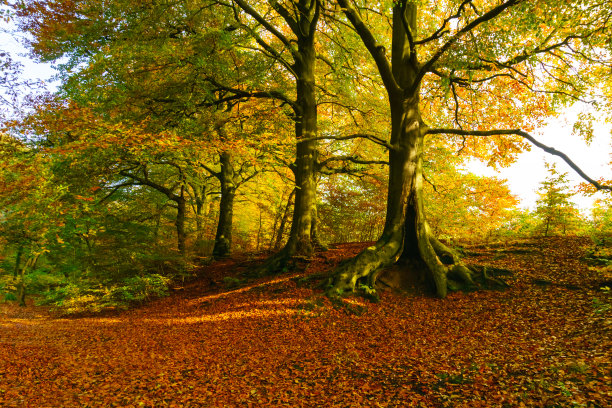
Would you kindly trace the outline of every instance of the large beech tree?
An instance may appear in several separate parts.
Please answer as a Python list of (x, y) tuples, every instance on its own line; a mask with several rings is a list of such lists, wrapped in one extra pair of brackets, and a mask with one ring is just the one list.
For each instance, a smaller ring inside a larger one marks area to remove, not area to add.
[[(288, 257), (298, 254), (309, 254), (313, 252), (313, 216), (316, 210), (317, 116), (316, 83), (315, 77), (316, 59), (315, 38), (322, 5), (320, 0), (302, 0), (291, 2), (270, 1), (268, 5), (264, 5), (264, 12), (258, 10), (260, 3), (243, 0), (233, 0), (234, 7), (243, 13), (236, 13), (240, 27), (251, 35), (260, 51), (292, 76), (295, 82), (295, 98), (292, 99), (280, 92), (269, 93), (270, 97), (276, 98), (288, 104), (292, 109), (295, 122), (296, 150), (295, 162), (292, 166), (296, 187), (294, 201), (293, 219), (289, 236), (286, 244), (277, 257), (271, 259), (271, 268), (275, 268), (278, 261), (283, 262)], [(256, 23), (250, 25), (246, 20), (247, 15)], [(275, 25), (280, 19), (283, 27)], [(259, 27), (264, 27), (264, 35)]]
[[(600, 75), (610, 67), (610, 40), (612, 9), (609, 1), (585, 1), (573, 2), (508, 0), (504, 1), (393, 1), (390, 32), (381, 30), (382, 24), (372, 24), (377, 15), (387, 15), (386, 6), (348, 0), (337, 0), (338, 5), (365, 45), (377, 67), (389, 100), (391, 129), (389, 144), (389, 177), (386, 220), (382, 234), (376, 243), (337, 269), (331, 288), (332, 293), (354, 291), (359, 281), (372, 288), (382, 267), (398, 262), (402, 266), (403, 274), (414, 274), (433, 285), (438, 296), (445, 297), (449, 288), (455, 288), (460, 283), (473, 284), (474, 272), (461, 263), (459, 257), (432, 235), (425, 218), (423, 190), (423, 149), (426, 136), (433, 134), (480, 138), (498, 136), (495, 140), (481, 143), (516, 145), (521, 137), (550, 153), (561, 157), (582, 176), (598, 188), (610, 189), (585, 175), (565, 154), (540, 143), (524, 130), (514, 128), (484, 130), (487, 126), (508, 125), (511, 121), (502, 117), (479, 118), (468, 114), (476, 99), (483, 98), (490, 114), (500, 107), (520, 116), (517, 105), (527, 110), (530, 104), (529, 96), (552, 111), (554, 102), (582, 99), (594, 86), (589, 75)], [(421, 95), (435, 95), (436, 83), (445, 85), (450, 95), (451, 122), (433, 118), (437, 123), (453, 125), (448, 128), (433, 128), (423, 119)], [(515, 116), (514, 123), (528, 125), (524, 119)]]

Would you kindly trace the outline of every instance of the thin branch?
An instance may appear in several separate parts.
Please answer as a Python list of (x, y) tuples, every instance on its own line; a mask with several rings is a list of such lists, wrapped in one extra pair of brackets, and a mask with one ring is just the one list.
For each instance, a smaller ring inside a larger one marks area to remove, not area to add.
[(203, 163), (200, 163), (200, 166), (207, 171), (215, 178), (219, 180), (220, 180), (221, 176), (221, 172), (213, 169), (207, 165)]
[(253, 8), (249, 4), (242, 0), (232, 0), (239, 5), (241, 9), (251, 16), (260, 24), (264, 27), (272, 34), (276, 37), (290, 50), (293, 50), (290, 41), (279, 31), (272, 24), (267, 21)]
[(458, 97), (456, 91), (454, 82), (451, 81), (450, 85), (453, 96), (453, 97), (455, 104), (454, 114), (455, 116), (455, 122), (460, 129), (463, 129), (460, 123), (459, 116), (459, 104)]
[(493, 8), (486, 13), (472, 21), (460, 30), (445, 43), (438, 50), (420, 69), (414, 81), (410, 94), (412, 94), (420, 84), (421, 81), (425, 74), (430, 71), (438, 60), (465, 34), (471, 31), (481, 24), (493, 19), (509, 8), (521, 3), (524, 0), (509, 0)]
[(296, 113), (299, 108), (297, 104), (280, 91), (248, 91), (224, 85), (220, 83), (213, 78), (206, 78), (209, 82), (218, 88), (217, 90), (221, 90), (229, 92), (233, 94), (219, 99), (215, 101), (202, 103), (200, 106), (213, 106), (220, 105), (226, 102), (246, 98), (262, 98), (277, 99), (290, 106)]
[(319, 140), (333, 140), (338, 141), (354, 139), (358, 139), (358, 138), (370, 140), (372, 142), (387, 148), (387, 149), (392, 150), (398, 149), (387, 141), (383, 139), (376, 136), (369, 134), (359, 133), (357, 134), (348, 135), (342, 136), (324, 136), (309, 138), (300, 139), (297, 143), (301, 143)]
[(277, 0), (271, 0), (270, 3), (272, 7), (285, 21), (289, 26), (294, 33), (297, 34), (300, 32), (298, 22), (290, 14), (288, 10), (279, 4)]
[(410, 57), (413, 63), (417, 61), (415, 59), (416, 57), (416, 46), (414, 37), (408, 21), (407, 20), (406, 16), (407, 0), (403, 0), (401, 7), (401, 20), (408, 40), (410, 52)]
[(467, 4), (471, 2), (471, 0), (464, 0), (459, 7), (456, 13), (450, 16), (443, 21), (441, 26), (433, 34), (426, 38), (421, 40), (415, 41), (415, 45), (419, 45), (441, 38), (444, 34), (450, 32), (446, 28), (452, 19), (459, 18), (461, 15), (462, 11)]
[(428, 129), (426, 134), (443, 134), (467, 136), (484, 136), (507, 135), (515, 135), (520, 136), (529, 141), (534, 145), (548, 153), (559, 157), (565, 161), (573, 170), (585, 180), (594, 186), (598, 190), (605, 190), (612, 191), (612, 186), (603, 185), (591, 178), (565, 154), (552, 147), (544, 145), (528, 133), (518, 129), (503, 129), (483, 131), (471, 130), (449, 129)]
[[(295, 76), (297, 76), (293, 68), (293, 65), (284, 59), (281, 53), (280, 53), (270, 45), (258, 34), (251, 28), (246, 25), (241, 23), (242, 27), (249, 33), (262, 48), (258, 51), (267, 56), (279, 62), (281, 65)], [(248, 47), (243, 46), (244, 49)]]
[(361, 38), (364, 44), (375, 61), (379, 71), (387, 92), (396, 94), (402, 91), (401, 90), (394, 77), (389, 61), (386, 56), (384, 47), (380, 46), (377, 42), (372, 33), (365, 24), (355, 9), (350, 6), (347, 0), (337, 0), (337, 2), (341, 7), (347, 17)]
[(346, 155), (344, 156), (334, 156), (327, 159), (319, 163), (319, 166), (326, 167), (330, 163), (336, 161), (341, 161), (345, 162), (348, 161), (352, 163), (366, 165), (377, 165), (375, 164), (384, 165), (389, 165), (389, 161), (379, 160), (365, 160), (353, 155)]
[(135, 184), (131, 182), (129, 183), (124, 183), (114, 186), (113, 190), (101, 199), (99, 200), (97, 204), (101, 204), (102, 203), (108, 199), (120, 189), (124, 187), (132, 186), (136, 185)]
[(423, 180), (429, 184), (433, 189), (437, 194), (438, 192), (437, 186), (430, 181), (423, 172), (422, 176)]
[(177, 201), (181, 198), (173, 192), (173, 189), (163, 186), (150, 180), (149, 180), (147, 176), (143, 177), (124, 171), (120, 171), (119, 174), (125, 177), (127, 177), (135, 181), (137, 185), (141, 185), (150, 187), (162, 193), (167, 196), (171, 201)]

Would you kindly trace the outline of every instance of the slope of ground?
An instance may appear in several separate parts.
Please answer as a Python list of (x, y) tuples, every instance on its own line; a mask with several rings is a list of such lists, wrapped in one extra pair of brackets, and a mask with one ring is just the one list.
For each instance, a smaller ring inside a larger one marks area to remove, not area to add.
[(319, 255), (303, 273), (253, 280), (238, 288), (227, 289), (222, 276), (247, 270), (247, 266), (227, 261), (209, 267), (200, 279), (169, 297), (116, 316), (65, 319), (54, 317), (35, 307), (20, 309), (4, 303), (0, 317), (0, 406), (13, 407), (203, 406), (218, 407), (378, 407), (411, 406), (432, 407), (606, 407), (611, 405), (610, 338), (610, 292), (599, 288), (599, 276), (579, 261), (587, 242), (580, 239), (551, 239), (505, 248), (472, 248), (468, 261), (511, 269), (516, 272), (509, 290), (451, 294), (446, 300), (385, 292), (379, 304), (353, 298), (345, 307), (335, 307), (316, 290), (300, 286), (300, 278), (323, 270), (360, 249), (359, 245), (341, 246)]

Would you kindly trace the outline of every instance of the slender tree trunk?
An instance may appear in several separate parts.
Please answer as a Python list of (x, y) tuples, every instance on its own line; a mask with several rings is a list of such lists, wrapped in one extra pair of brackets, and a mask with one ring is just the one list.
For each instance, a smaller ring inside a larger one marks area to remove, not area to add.
[(23, 268), (20, 268), (19, 275), (19, 280), (17, 286), (17, 299), (19, 306), (24, 307), (26, 306), (26, 293), (25, 274), (28, 269), (35, 269), (39, 258), (42, 252), (40, 252), (35, 254), (32, 258), (28, 259)]
[(20, 270), (21, 260), (23, 253), (23, 245), (20, 245), (18, 248), (16, 256), (15, 265), (13, 276), (16, 278), (19, 274)]
[(177, 232), (177, 243), (179, 252), (182, 256), (186, 256), (186, 240), (187, 236), (185, 228), (185, 224), (187, 208), (186, 201), (184, 194), (184, 187), (181, 187), (180, 195), (176, 199), (175, 201), (177, 205), (177, 215), (175, 223)]
[(271, 235), (268, 247), (269, 252), (273, 247), (274, 243), (276, 239), (277, 228), (279, 224), (282, 217), (282, 213), (284, 201), (282, 197), (281, 196), (281, 201), (276, 208), (273, 224), (271, 228)]
[(195, 205), (196, 234), (196, 241), (199, 247), (204, 239), (204, 212), (207, 204), (206, 191), (206, 186), (203, 186), (198, 194), (196, 194)]
[(262, 229), (262, 211), (260, 206), (259, 211), (258, 228), (256, 238), (256, 252), (259, 252), (261, 243)]
[(23, 246), (20, 246), (18, 251), (16, 263), (15, 268), (16, 266), (14, 277), (19, 279), (16, 286), (17, 292), (17, 299), (19, 306), (26, 306), (25, 298), (26, 296), (26, 288), (24, 278), (26, 270), (28, 266), (28, 261), (23, 268), (20, 267), (23, 250)]
[(219, 211), (219, 217), (213, 252), (213, 257), (217, 259), (229, 256), (231, 251), (234, 201), (236, 192), (235, 176), (231, 153), (223, 151), (220, 155), (221, 170), (219, 174), (219, 178), (221, 186), (221, 197)]
[(312, 207), (311, 224), (311, 241), (314, 247), (318, 249), (326, 250), (326, 246), (320, 240), (318, 227), (319, 223), (318, 218), (318, 212), (317, 208), (316, 204)]
[(19, 274), (19, 280), (17, 286), (16, 284), (17, 294), (17, 299), (19, 306), (24, 307), (26, 306), (26, 287), (24, 277), (27, 266), (27, 262), (26, 265), (21, 270)]
[(293, 205), (293, 201), (295, 194), (296, 189), (294, 189), (289, 196), (285, 208), (280, 224), (277, 231), (275, 244), (274, 245), (274, 250), (279, 250), (281, 246), (286, 226), (289, 221), (289, 217), (291, 214), (290, 210), (292, 205)]

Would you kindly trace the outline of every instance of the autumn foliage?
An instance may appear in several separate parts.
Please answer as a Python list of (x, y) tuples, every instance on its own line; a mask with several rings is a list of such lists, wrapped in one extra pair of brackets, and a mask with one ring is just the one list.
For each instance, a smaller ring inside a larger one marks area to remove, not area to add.
[[(56, 64), (57, 89), (41, 94), (42, 84), (21, 80), (20, 66), (4, 51), (0, 57), (0, 163), (0, 406), (224, 406), (605, 407), (612, 399), (610, 366), (611, 254), (612, 213), (609, 196), (600, 196), (591, 214), (580, 214), (571, 200), (573, 192), (564, 174), (553, 166), (541, 186), (536, 210), (523, 209), (503, 179), (473, 174), (470, 165), (475, 159), (494, 169), (508, 165), (533, 146), (559, 158), (599, 192), (612, 190), (598, 175), (591, 179), (568, 155), (538, 141), (537, 130), (575, 102), (598, 109), (601, 117), (609, 116), (611, 1), (502, 0), (390, 1), (335, 0), (264, 1), (0, 0), (0, 18), (14, 24), (32, 58)], [(590, 142), (596, 117), (584, 113), (574, 127), (574, 136)]]

